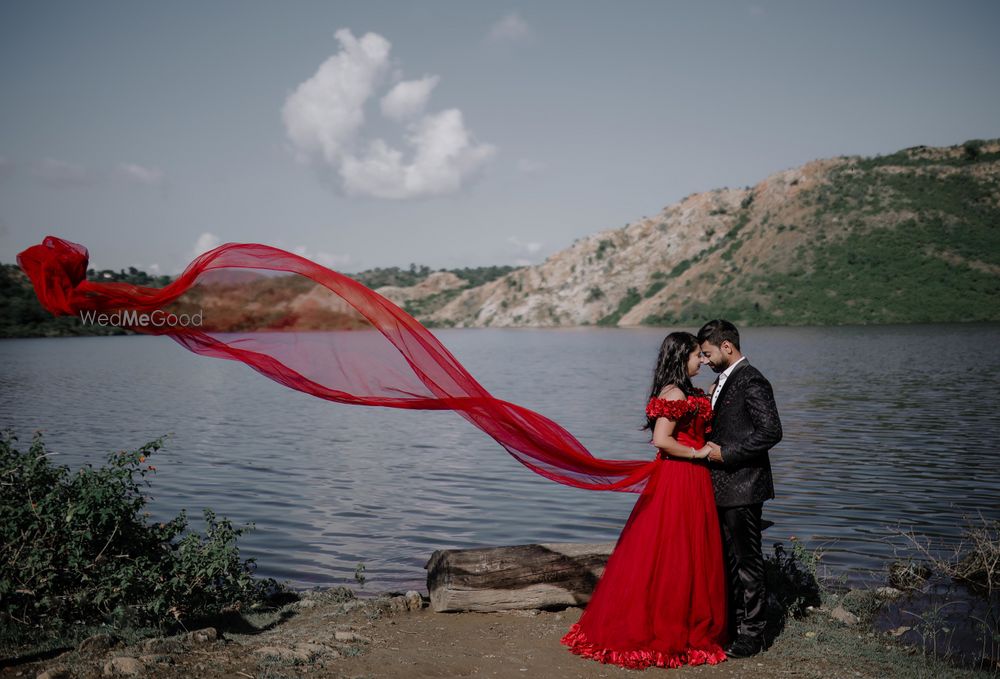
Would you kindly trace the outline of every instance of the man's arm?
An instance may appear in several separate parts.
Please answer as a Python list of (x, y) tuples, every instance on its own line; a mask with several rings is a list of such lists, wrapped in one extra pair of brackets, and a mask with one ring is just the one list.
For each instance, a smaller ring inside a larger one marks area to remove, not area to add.
[(726, 446), (721, 453), (721, 461), (726, 465), (738, 464), (748, 461), (765, 453), (781, 440), (783, 433), (771, 385), (763, 376), (757, 375), (749, 379), (744, 391), (745, 406), (754, 428), (753, 432), (746, 438)]

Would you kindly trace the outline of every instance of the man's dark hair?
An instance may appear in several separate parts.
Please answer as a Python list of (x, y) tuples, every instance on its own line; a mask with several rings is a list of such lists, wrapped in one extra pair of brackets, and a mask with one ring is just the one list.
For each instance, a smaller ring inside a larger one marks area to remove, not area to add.
[(699, 343), (708, 342), (715, 346), (720, 346), (723, 342), (728, 340), (738, 351), (740, 350), (739, 333), (735, 325), (725, 320), (718, 319), (707, 322), (699, 331), (697, 337)]

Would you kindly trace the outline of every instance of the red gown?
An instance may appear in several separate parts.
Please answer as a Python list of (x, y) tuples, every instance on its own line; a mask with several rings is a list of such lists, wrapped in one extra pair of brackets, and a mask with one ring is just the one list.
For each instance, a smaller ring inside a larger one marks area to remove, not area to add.
[[(720, 663), (725, 657), (727, 601), (722, 544), (709, 469), (702, 463), (668, 457), (659, 452), (658, 461), (634, 507), (580, 619), (560, 640), (574, 653), (604, 663), (609, 663), (632, 669)], [(702, 448), (711, 418), (711, 403), (705, 396), (690, 396), (684, 401), (652, 398), (645, 410), (650, 417), (666, 417), (677, 422), (674, 435), (681, 444)]]

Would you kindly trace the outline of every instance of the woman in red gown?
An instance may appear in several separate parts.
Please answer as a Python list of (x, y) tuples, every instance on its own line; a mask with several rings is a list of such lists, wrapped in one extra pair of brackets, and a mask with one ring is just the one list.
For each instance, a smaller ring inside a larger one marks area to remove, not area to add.
[(726, 642), (727, 599), (721, 538), (710, 474), (704, 461), (709, 452), (704, 439), (712, 417), (710, 400), (690, 383), (700, 366), (700, 351), (696, 336), (683, 332), (669, 334), (661, 345), (646, 413), (653, 444), (658, 448), (657, 463), (631, 513), (585, 609), (561, 640), (574, 653), (601, 662), (633, 669), (719, 663), (727, 658), (721, 646)]

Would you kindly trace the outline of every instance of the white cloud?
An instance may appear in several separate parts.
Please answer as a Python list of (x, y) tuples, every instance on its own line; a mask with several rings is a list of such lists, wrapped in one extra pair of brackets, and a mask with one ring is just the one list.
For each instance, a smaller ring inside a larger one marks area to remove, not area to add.
[(495, 146), (473, 142), (464, 124), (462, 114), (458, 109), (450, 109), (440, 113), (425, 116), (417, 123), (411, 126), (407, 141), (414, 150), (413, 160), (409, 163), (404, 162), (402, 152), (390, 147), (382, 139), (373, 140), (363, 157), (345, 156), (340, 171), (346, 191), (350, 194), (396, 199), (445, 194), (457, 191), (465, 178), (478, 170), (495, 152)]
[[(75, 188), (105, 185), (111, 180), (117, 180), (124, 183), (155, 187), (163, 185), (165, 178), (164, 173), (157, 168), (123, 162), (111, 169), (105, 168), (89, 167), (59, 159), (46, 158), (30, 164), (30, 175), (44, 185), (55, 188)], [(0, 177), (7, 173), (13, 173), (15, 164), (0, 157)]]
[(203, 232), (198, 238), (192, 252), (192, 259), (204, 253), (217, 247), (221, 244), (221, 240), (214, 234), (209, 232)]
[(346, 255), (334, 254), (321, 251), (313, 251), (301, 245), (295, 247), (291, 250), (293, 253), (320, 264), (328, 268), (336, 270), (349, 265), (352, 261), (350, 255)]
[(164, 180), (164, 173), (159, 169), (132, 163), (120, 163), (117, 168), (117, 174), (126, 181), (151, 187), (160, 186)]
[(439, 76), (426, 76), (419, 80), (404, 81), (397, 84), (381, 99), (381, 110), (384, 116), (393, 120), (400, 121), (414, 117), (423, 112), (432, 90), (439, 82)]
[(539, 252), (544, 244), (540, 242), (533, 241), (523, 242), (515, 236), (510, 236), (508, 239), (509, 242), (519, 249), (533, 255)]
[(495, 23), (491, 28), (489, 32), (488, 37), (491, 42), (518, 42), (528, 38), (531, 34), (531, 30), (529, 26), (517, 12), (513, 12)]
[(288, 136), (300, 160), (318, 160), (323, 166), (337, 170), (345, 193), (389, 199), (404, 199), (455, 192), (493, 156), (496, 150), (492, 145), (476, 142), (466, 128), (461, 110), (450, 109), (435, 113), (423, 113), (432, 91), (440, 79), (436, 75), (397, 83), (381, 100), (381, 111), (388, 119), (402, 123), (406, 147), (401, 151), (381, 139), (367, 139), (361, 134), (365, 121), (364, 105), (375, 94), (389, 67), (390, 42), (371, 32), (358, 41), (347, 28), (335, 33), (342, 50), (327, 60), (312, 78), (302, 83), (285, 102), (283, 116)]
[(284, 103), (283, 118), (288, 136), (304, 160), (318, 152), (328, 164), (336, 163), (364, 122), (364, 104), (372, 95), (378, 82), (388, 68), (390, 44), (385, 38), (373, 33), (366, 34), (359, 40), (347, 29), (341, 29), (334, 34), (341, 46), (341, 51), (324, 62), (314, 76), (300, 84)]
[(62, 160), (47, 158), (36, 163), (32, 169), (32, 175), (46, 185), (56, 188), (67, 188), (91, 186), (97, 183), (99, 178), (94, 172), (82, 166)]

